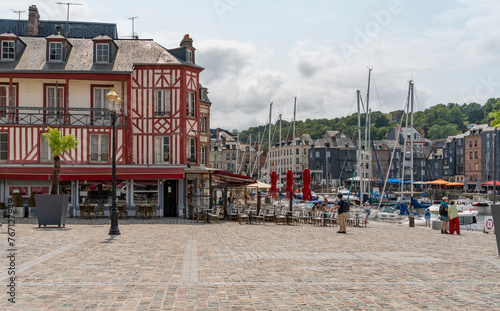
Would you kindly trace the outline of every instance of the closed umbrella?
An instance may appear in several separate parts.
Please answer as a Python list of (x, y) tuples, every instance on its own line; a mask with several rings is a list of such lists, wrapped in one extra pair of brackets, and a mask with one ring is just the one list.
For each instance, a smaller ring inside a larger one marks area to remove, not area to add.
[(286, 176), (286, 182), (287, 186), (286, 188), (287, 198), (290, 198), (291, 195), (293, 195), (293, 172), (290, 170), (288, 170)]
[(308, 201), (312, 200), (311, 189), (310, 190), (311, 175), (309, 170), (307, 169), (306, 168), (303, 172), (303, 186), (302, 191), (303, 199), (304, 201)]
[(293, 189), (293, 173), (290, 169), (289, 171), (288, 169), (286, 177), (287, 181), (287, 185), (286, 189), (287, 197), (289, 200), (289, 209), (291, 213), (292, 211), (292, 207)]
[(271, 179), (271, 185), (270, 192), (272, 198), (277, 199), (278, 196), (277, 191), (278, 191), (277, 186), (277, 173), (274, 171), (272, 171), (270, 175)]

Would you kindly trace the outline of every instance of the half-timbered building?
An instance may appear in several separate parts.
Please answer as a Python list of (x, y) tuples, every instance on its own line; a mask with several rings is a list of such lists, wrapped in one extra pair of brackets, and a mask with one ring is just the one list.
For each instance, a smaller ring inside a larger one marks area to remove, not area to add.
[[(210, 142), (209, 135), (210, 102), (207, 96), (207, 89), (202, 87), (199, 82), (203, 68), (196, 64), (195, 49), (188, 34), (182, 40), (178, 48), (168, 50), (152, 40), (117, 39), (115, 26), (108, 24), (70, 22), (66, 32), (66, 22), (45, 23), (40, 20), (35, 6), (31, 6), (28, 21), (0, 20), (0, 45), (1, 49), (0, 68), (0, 201), (5, 202), (15, 192), (19, 192), (27, 199), (32, 192), (49, 193), (53, 167), (52, 156), (43, 134), (48, 126), (59, 129), (65, 134), (74, 134), (79, 142), (78, 148), (62, 156), (60, 191), (71, 194), (72, 214), (77, 213), (78, 206), (86, 200), (111, 202), (112, 125), (105, 95), (113, 89), (122, 99), (122, 108), (116, 124), (117, 197), (130, 207), (140, 203), (157, 203), (161, 216), (183, 216), (185, 203), (184, 169), (190, 166), (200, 166), (207, 162)], [(37, 27), (46, 32), (52, 25), (51, 34), (39, 33)]]

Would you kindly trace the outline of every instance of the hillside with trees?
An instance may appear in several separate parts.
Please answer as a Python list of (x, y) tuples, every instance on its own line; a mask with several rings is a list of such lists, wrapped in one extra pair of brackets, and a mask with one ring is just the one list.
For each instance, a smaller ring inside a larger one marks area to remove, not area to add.
[[(483, 105), (472, 103), (460, 105), (453, 103), (436, 105), (423, 111), (414, 112), (414, 127), (419, 131), (423, 130), (426, 138), (432, 140), (443, 139), (466, 131), (467, 125), (478, 122), (487, 124), (489, 112), (500, 110), (500, 98), (491, 98)], [(342, 132), (348, 137), (352, 138), (357, 135), (357, 126), (358, 118), (357, 113), (349, 116), (341, 117), (333, 119), (308, 119), (304, 121), (296, 121), (295, 128), (296, 135), (309, 134), (313, 140), (315, 140), (323, 137), (326, 131), (333, 130)], [(391, 129), (400, 122), (403, 114), (403, 110), (399, 110), (388, 113), (384, 113), (377, 111), (372, 111), (371, 116), (371, 130), (373, 139), (377, 140), (384, 139)], [(246, 144), (251, 133), (252, 137), (252, 141), (256, 141), (259, 134), (263, 137), (263, 146), (266, 147), (268, 142), (268, 128), (266, 124), (261, 126), (253, 127), (239, 133), (239, 139)], [(282, 121), (282, 138), (292, 135), (292, 124), (288, 121)], [(279, 142), (279, 125), (274, 123), (271, 130), (273, 143)], [(365, 124), (364, 113), (361, 117), (362, 128)], [(234, 130), (232, 132), (235, 136), (238, 132)], [(406, 123), (403, 119), (403, 127)]]

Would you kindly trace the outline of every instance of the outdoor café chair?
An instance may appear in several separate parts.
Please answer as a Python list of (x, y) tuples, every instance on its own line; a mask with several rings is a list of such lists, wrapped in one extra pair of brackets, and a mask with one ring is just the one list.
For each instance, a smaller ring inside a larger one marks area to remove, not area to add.
[(194, 215), (193, 215), (195, 220), (196, 220), (197, 224), (198, 223), (200, 219), (201, 220), (203, 221), (205, 216), (203, 213), (203, 209), (202, 211), (199, 207), (195, 206), (194, 209)]
[(88, 218), (88, 205), (90, 204), (86, 203), (85, 203), (81, 205), (80, 204), (79, 209), (80, 213), (79, 218)]
[(95, 209), (95, 205), (93, 204), (87, 204), (86, 209), (87, 209), (86, 213), (88, 219), (89, 218), (95, 217), (96, 210)]
[(119, 204), (117, 205), (118, 213), (118, 218), (124, 218), (122, 219), (128, 218), (128, 214), (127, 205), (125, 204)]
[(218, 224), (219, 218), (219, 216), (221, 209), (222, 208), (218, 207), (211, 213), (210, 212), (206, 215), (208, 216), (208, 220), (215, 220)]
[(96, 209), (95, 210), (95, 214), (97, 218), (99, 215), (103, 215), (101, 216), (104, 217), (104, 211), (105, 207), (103, 202), (99, 202), (97, 205)]
[(240, 225), (242, 221), (246, 221), (247, 224), (249, 224), (249, 215), (245, 213), (243, 213), (239, 207), (236, 207), (238, 215), (238, 221)]
[(252, 215), (252, 221), (254, 221), (256, 223), (260, 222), (264, 224), (265, 224), (264, 220), (264, 216), (266, 212), (265, 208), (263, 207), (261, 207), (259, 214), (256, 214)]
[(145, 211), (145, 218), (146, 220), (149, 216), (152, 219), (157, 216), (156, 205), (152, 204), (151, 205), (147, 205)]
[(326, 219), (326, 224), (328, 224), (332, 226), (336, 226), (338, 223), (338, 215), (337, 211), (332, 211), (334, 212), (331, 212), (329, 217), (327, 218)]

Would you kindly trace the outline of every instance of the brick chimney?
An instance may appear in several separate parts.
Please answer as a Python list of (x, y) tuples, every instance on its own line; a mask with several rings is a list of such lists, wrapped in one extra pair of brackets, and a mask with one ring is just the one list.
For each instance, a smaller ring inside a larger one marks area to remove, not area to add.
[(193, 39), (189, 37), (189, 34), (186, 34), (182, 40), (180, 44), (180, 47), (190, 46), (191, 48), (193, 45)]
[(29, 8), (28, 25), (27, 32), (27, 36), (38, 36), (38, 32), (39, 22), (40, 16), (37, 8), (36, 5), (31, 5)]
[(420, 132), (420, 133), (423, 139), (424, 137), (425, 139), (425, 131), (422, 129)]

